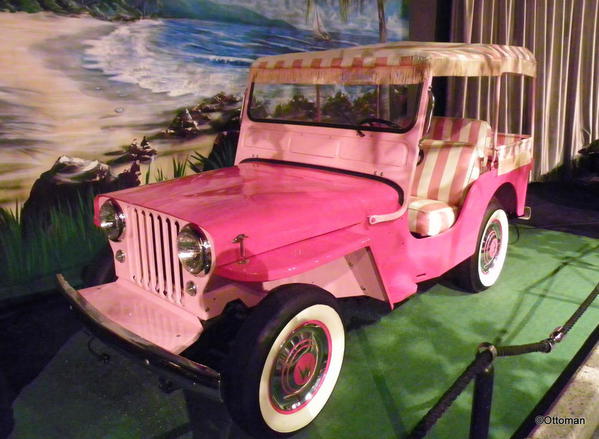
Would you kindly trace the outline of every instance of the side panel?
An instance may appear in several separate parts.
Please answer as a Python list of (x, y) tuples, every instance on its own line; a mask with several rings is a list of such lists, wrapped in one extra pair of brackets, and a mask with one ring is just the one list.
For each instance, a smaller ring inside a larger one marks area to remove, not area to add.
[(366, 295), (387, 302), (387, 296), (371, 251), (367, 248), (362, 248), (343, 257), (298, 275), (274, 281), (265, 282), (263, 285), (265, 290), (270, 290), (278, 286), (291, 283), (299, 283), (314, 284), (328, 291), (338, 298)]
[(432, 237), (416, 238), (409, 232), (406, 215), (394, 222), (376, 224), (369, 227), (370, 245), (391, 303), (400, 302), (416, 292), (417, 283), (440, 276), (470, 256), (475, 252), (478, 233), (483, 215), (490, 201), (498, 188), (505, 184), (513, 185), (516, 195), (516, 215), (522, 215), (524, 211), (527, 183), (531, 165), (527, 165), (505, 174), (498, 176), (496, 170), (485, 173), (472, 184), (458, 218), (453, 227), (441, 234)]

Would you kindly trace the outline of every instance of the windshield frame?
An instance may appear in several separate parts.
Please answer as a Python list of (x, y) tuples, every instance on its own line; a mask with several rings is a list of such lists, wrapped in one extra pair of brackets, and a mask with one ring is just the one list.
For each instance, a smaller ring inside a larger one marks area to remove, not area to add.
[[(415, 126), (418, 121), (419, 109), (422, 99), (422, 94), (424, 83), (423, 81), (413, 85), (418, 85), (415, 111), (411, 121), (406, 127), (395, 128), (388, 126), (374, 126), (354, 124), (343, 124), (312, 121), (305, 121), (284, 119), (264, 118), (260, 118), (252, 116), (251, 112), (253, 101), (255, 97), (254, 92), (254, 88), (257, 82), (252, 82), (249, 88), (248, 101), (246, 106), (245, 113), (251, 122), (264, 123), (269, 123), (289, 125), (309, 126), (342, 129), (355, 131), (359, 132), (364, 131), (397, 133), (401, 134), (409, 132)], [(305, 84), (308, 85), (336, 85), (334, 84)], [(381, 85), (379, 84), (363, 84), (366, 85)], [(281, 83), (280, 85), (289, 85)]]

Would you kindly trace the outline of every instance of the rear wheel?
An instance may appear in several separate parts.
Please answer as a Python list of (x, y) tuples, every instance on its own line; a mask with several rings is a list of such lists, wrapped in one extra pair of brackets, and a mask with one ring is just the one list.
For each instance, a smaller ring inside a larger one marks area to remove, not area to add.
[(337, 310), (335, 298), (327, 292), (311, 285), (292, 284), (272, 293), (257, 306), (241, 328), (228, 359), (223, 375), (223, 386), (225, 402), (234, 420), (249, 433), (259, 438), (284, 436), (304, 428), (319, 414), (332, 393), (342, 366), (344, 350), (344, 327)]
[(495, 284), (498, 279), (503, 268), (507, 253), (509, 228), (508, 219), (506, 213), (497, 202), (492, 201), (487, 209), (479, 232), (476, 251), (473, 255), (455, 268), (455, 281), (458, 286), (472, 292), (480, 292)]

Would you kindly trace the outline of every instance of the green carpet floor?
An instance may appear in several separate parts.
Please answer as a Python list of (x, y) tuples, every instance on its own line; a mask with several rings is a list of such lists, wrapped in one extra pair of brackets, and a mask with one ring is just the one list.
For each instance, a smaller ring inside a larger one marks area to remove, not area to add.
[[(481, 294), (469, 295), (439, 284), (413, 297), (376, 323), (348, 333), (344, 368), (333, 396), (317, 420), (296, 438), (403, 438), (469, 363), (478, 344), (485, 341), (503, 345), (534, 342), (547, 337), (550, 331), (565, 321), (599, 281), (599, 241), (568, 234), (521, 227), (519, 237), (513, 227), (507, 264), (498, 285)], [(155, 376), (116, 354), (108, 365), (102, 364), (89, 355), (85, 346), (88, 338), (80, 332), (70, 340), (35, 381), (23, 390), (14, 405), (16, 425), (12, 438), (163, 438), (192, 438), (182, 391), (166, 395), (157, 390)], [(595, 303), (580, 320), (565, 340), (550, 355), (537, 353), (519, 357), (498, 359), (491, 425), (491, 438), (509, 437), (557, 377), (599, 321), (599, 303)], [(472, 384), (430, 433), (429, 438), (465, 438), (468, 434)], [(200, 437), (227, 437), (239, 439), (239, 434)], [(205, 412), (206, 423), (211, 415)]]

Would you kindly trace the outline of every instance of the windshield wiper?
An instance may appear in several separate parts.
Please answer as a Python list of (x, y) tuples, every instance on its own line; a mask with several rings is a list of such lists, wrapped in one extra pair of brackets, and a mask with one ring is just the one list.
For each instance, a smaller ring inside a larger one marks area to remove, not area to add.
[(364, 137), (365, 135), (361, 130), (357, 122), (354, 118), (349, 116), (349, 115), (342, 111), (338, 112), (345, 120), (347, 122), (353, 127), (355, 127), (356, 132), (359, 137)]

